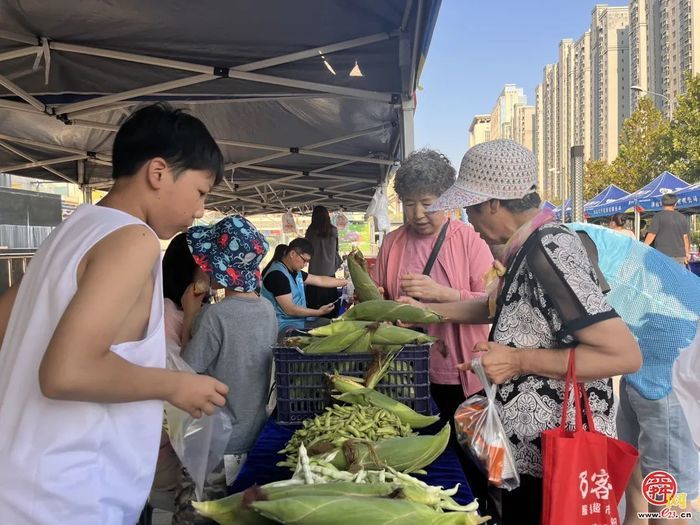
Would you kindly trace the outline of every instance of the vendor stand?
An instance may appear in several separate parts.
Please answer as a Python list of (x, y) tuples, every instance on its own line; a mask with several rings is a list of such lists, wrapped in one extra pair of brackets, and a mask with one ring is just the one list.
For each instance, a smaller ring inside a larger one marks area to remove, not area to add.
[[(285, 458), (277, 452), (285, 447), (284, 446), (298, 427), (281, 425), (275, 422), (274, 415), (266, 423), (256, 441), (234, 483), (229, 486), (229, 493), (236, 493), (242, 491), (255, 484), (261, 485), (275, 481), (287, 479), (292, 475), (288, 468), (275, 466)], [(455, 450), (450, 444), (442, 454), (431, 465), (426, 468), (427, 475), (417, 477), (431, 485), (451, 487), (459, 483), (459, 489), (454, 498), (459, 504), (469, 504), (474, 498), (461, 467)], [(442, 421), (429, 427), (422, 433), (433, 434), (440, 430), (445, 421)]]

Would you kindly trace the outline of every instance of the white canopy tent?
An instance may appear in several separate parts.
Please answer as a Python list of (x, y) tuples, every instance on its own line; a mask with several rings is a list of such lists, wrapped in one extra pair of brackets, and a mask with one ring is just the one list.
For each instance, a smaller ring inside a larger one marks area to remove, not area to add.
[(227, 169), (225, 181), (210, 196), (208, 207), (226, 212), (259, 213), (309, 207), (316, 203), (362, 211), (396, 162), (413, 149), (414, 94), (441, 0), (303, 0), (211, 0), (195, 3), (182, 0), (144, 2), (129, 0), (112, 3), (96, 0), (80, 1), (0, 0), (0, 172), (78, 183), (85, 189), (110, 186), (110, 150), (114, 131), (135, 106), (146, 101), (167, 100), (203, 119), (223, 149)]

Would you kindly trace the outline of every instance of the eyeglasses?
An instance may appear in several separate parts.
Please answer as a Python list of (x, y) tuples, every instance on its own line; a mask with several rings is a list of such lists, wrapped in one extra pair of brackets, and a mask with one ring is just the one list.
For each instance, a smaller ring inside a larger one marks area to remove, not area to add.
[(302, 260), (305, 264), (309, 264), (311, 260), (311, 257), (306, 257), (302, 254), (299, 252), (295, 251), (295, 252)]

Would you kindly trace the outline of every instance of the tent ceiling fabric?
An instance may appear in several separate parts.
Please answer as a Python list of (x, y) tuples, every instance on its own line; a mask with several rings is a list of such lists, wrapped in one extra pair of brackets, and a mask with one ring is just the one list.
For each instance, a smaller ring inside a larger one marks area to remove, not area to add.
[[(72, 1), (0, 0), (0, 171), (52, 180), (68, 180), (106, 188), (110, 179), (110, 151), (115, 129), (136, 105), (151, 100), (167, 100), (202, 119), (220, 143), (227, 165), (226, 179), (209, 199), (210, 207), (254, 213), (322, 203), (348, 209), (365, 209), (378, 181), (383, 180), (401, 152), (403, 101), (410, 100), (435, 22), (440, 0), (374, 0), (290, 2), (286, 0), (210, 0), (193, 4), (189, 0), (104, 2), (99, 0)], [(357, 61), (363, 76), (348, 76)]]

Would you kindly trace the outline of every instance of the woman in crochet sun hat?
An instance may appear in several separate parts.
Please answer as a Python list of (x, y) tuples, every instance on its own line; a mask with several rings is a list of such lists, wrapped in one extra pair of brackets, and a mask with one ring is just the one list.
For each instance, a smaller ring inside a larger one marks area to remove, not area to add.
[(513, 140), (499, 139), (476, 145), (468, 150), (462, 160), (457, 180), (431, 207), (431, 211), (469, 207), (493, 199), (520, 199), (526, 195), (537, 191), (537, 171), (535, 157), (531, 152)]

